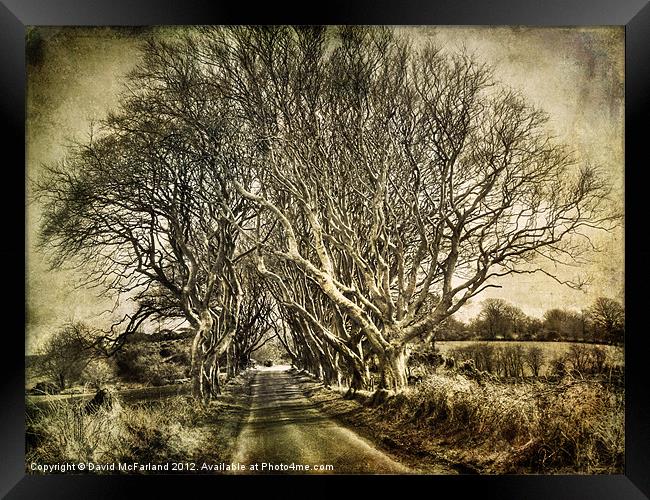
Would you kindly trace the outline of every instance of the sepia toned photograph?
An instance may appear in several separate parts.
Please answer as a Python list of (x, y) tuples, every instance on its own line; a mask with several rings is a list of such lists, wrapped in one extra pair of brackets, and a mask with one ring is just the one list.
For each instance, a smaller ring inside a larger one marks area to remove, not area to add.
[(625, 465), (625, 353), (624, 206), (625, 26), (187, 26), (139, 27), (29, 27), (26, 32), (26, 189), (25, 470), (27, 474), (397, 474), (402, 475), (623, 474)]

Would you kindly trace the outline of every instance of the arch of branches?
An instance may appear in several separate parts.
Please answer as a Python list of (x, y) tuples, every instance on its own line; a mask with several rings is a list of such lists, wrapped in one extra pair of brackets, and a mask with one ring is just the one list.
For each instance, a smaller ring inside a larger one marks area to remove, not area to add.
[(154, 37), (143, 45), (141, 62), (129, 76), (119, 103), (84, 142), (76, 144), (61, 161), (51, 166), (33, 191), (45, 210), (39, 240), (52, 257), (53, 266), (78, 266), (91, 282), (138, 304), (116, 332), (105, 337), (112, 350), (147, 320), (182, 317), (193, 328), (192, 371), (196, 396), (207, 398), (218, 392), (218, 369), (224, 362), (234, 374), (269, 330), (276, 334), (297, 365), (332, 380), (345, 378), (352, 388), (367, 386), (370, 366), (377, 367), (383, 387), (399, 389), (405, 385), (408, 354), (433, 338), (439, 325), (499, 277), (514, 273), (543, 272), (543, 260), (575, 261), (589, 245), (588, 231), (610, 228), (617, 218), (607, 208), (608, 185), (594, 166), (580, 164), (576, 155), (548, 135), (546, 114), (528, 104), (522, 95), (499, 84), (489, 68), (470, 56), (411, 41), (387, 28), (210, 27), (181, 30), (163, 39)]

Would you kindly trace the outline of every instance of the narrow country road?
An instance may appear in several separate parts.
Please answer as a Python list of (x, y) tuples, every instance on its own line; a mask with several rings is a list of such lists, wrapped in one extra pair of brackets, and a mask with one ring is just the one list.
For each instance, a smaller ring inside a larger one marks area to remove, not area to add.
[[(252, 383), (252, 402), (249, 416), (239, 436), (232, 462), (246, 465), (247, 470), (238, 473), (261, 474), (331, 473), (338, 474), (363, 473), (394, 474), (411, 472), (407, 467), (395, 461), (353, 432), (341, 426), (319, 411), (315, 404), (302, 394), (292, 373), (276, 368), (258, 370)], [(310, 465), (309, 471), (289, 467), (293, 464), (300, 467)], [(252, 464), (257, 464), (257, 470), (249, 470)], [(325, 465), (333, 466), (328, 470), (322, 470)]]

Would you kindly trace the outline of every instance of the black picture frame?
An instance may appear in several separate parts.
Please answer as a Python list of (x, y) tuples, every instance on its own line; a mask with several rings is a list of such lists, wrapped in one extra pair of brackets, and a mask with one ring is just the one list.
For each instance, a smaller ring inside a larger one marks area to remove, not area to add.
[[(650, 6), (646, 0), (501, 0), (497, 1), (465, 0), (380, 2), (369, 0), (353, 2), (327, 2), (312, 11), (282, 5), (277, 2), (255, 7), (246, 3), (154, 0), (0, 0), (0, 113), (7, 130), (3, 136), (3, 172), (8, 178), (2, 198), (2, 218), (5, 230), (0, 252), (10, 281), (6, 284), (4, 341), (16, 340), (10, 348), (5, 345), (0, 382), (0, 495), (9, 498), (125, 498), (144, 482), (150, 496), (156, 488), (171, 494), (182, 491), (186, 494), (196, 488), (224, 488), (226, 483), (249, 481), (260, 482), (260, 478), (188, 476), (123, 477), (109, 476), (31, 476), (24, 473), (24, 348), (19, 331), (24, 328), (24, 303), (20, 294), (25, 282), (25, 269), (16, 264), (24, 261), (25, 219), (19, 215), (21, 203), (26, 203), (24, 191), (25, 173), (25, 27), (31, 25), (53, 26), (74, 25), (137, 26), (171, 24), (317, 24), (532, 25), (624, 25), (626, 29), (625, 159), (626, 163), (625, 201), (626, 275), (626, 431), (625, 474), (590, 476), (411, 476), (398, 479), (414, 482), (413, 488), (425, 488), (421, 494), (440, 493), (444, 487), (459, 496), (531, 499), (650, 499), (650, 393), (647, 389), (649, 378), (642, 322), (643, 298), (640, 293), (648, 279), (648, 250), (643, 247), (646, 188), (643, 177), (646, 139), (643, 126), (649, 117), (650, 71)], [(307, 478), (308, 482), (321, 487), (331, 481), (324, 478)], [(382, 486), (388, 477), (370, 477), (375, 485)], [(410, 488), (404, 494), (416, 495)]]

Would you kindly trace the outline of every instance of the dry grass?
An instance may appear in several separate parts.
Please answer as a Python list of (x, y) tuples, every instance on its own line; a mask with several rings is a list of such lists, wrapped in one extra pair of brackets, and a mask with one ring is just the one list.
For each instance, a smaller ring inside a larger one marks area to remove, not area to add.
[(27, 431), (28, 435), (27, 463), (87, 462), (106, 463), (137, 461), (163, 462), (175, 458), (187, 458), (187, 453), (201, 440), (201, 433), (197, 426), (206, 416), (206, 410), (193, 404), (188, 397), (178, 396), (153, 405), (124, 405), (117, 400), (110, 409), (102, 408), (94, 414), (85, 413), (83, 402), (53, 401), (48, 408), (37, 413), (28, 423)]
[(111, 409), (104, 408), (91, 415), (84, 411), (85, 402), (77, 400), (52, 400), (45, 409), (34, 409), (28, 413), (26, 463), (51, 464), (66, 462), (89, 462), (97, 464), (126, 463), (132, 462), (157, 464), (173, 461), (185, 462), (224, 461), (229, 459), (230, 450), (236, 438), (241, 420), (246, 412), (246, 407), (233, 405), (233, 399), (246, 399), (250, 377), (244, 374), (231, 381), (224, 389), (224, 396), (204, 407), (189, 396), (175, 396), (153, 402), (146, 402), (130, 405), (113, 396), (114, 403)]
[(457, 472), (491, 474), (579, 474), (622, 473), (624, 454), (624, 394), (621, 387), (603, 383), (595, 378), (565, 378), (559, 381), (539, 379), (513, 383), (483, 374), (466, 374), (457, 370), (440, 368), (420, 383), (397, 394), (390, 393), (381, 398), (367, 391), (358, 391), (353, 401), (344, 399), (345, 388), (326, 388), (316, 382), (302, 382), (303, 390), (330, 416), (341, 421), (380, 445), (384, 446), (414, 468), (424, 473), (445, 474)]
[(486, 471), (500, 473), (523, 472), (621, 473), (623, 469), (624, 445), (624, 397), (622, 392), (593, 380), (565, 379), (557, 383), (537, 381), (532, 383), (506, 384), (493, 379), (473, 380), (453, 371), (443, 372), (428, 377), (416, 387), (391, 397), (376, 410), (386, 418), (398, 419), (405, 424), (415, 426), (456, 448), (460, 458)]

